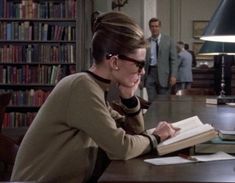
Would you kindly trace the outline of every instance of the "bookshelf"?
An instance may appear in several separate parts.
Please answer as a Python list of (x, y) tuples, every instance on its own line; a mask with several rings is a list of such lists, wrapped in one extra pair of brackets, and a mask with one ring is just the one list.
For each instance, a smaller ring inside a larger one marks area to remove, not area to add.
[(6, 110), (6, 113), (3, 124), (3, 128), (27, 128), (31, 123), (39, 108), (44, 102), (52, 89), (60, 79), (79, 70), (81, 66), (76, 61), (80, 59), (81, 47), (81, 43), (79, 43), (79, 36), (83, 34), (77, 32), (81, 27), (79, 19), (81, 16), (80, 8), (81, 10), (80, 0), (1, 0), (0, 3), (0, 92), (11, 91), (13, 95), (9, 105)]

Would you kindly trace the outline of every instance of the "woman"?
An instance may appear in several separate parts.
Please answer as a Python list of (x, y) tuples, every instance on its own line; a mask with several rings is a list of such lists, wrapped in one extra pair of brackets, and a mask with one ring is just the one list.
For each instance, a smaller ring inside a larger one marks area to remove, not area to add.
[[(109, 12), (99, 16), (95, 22), (94, 27), (94, 35), (92, 41), (92, 47), (94, 60), (94, 64), (87, 72), (77, 73), (69, 76), (61, 80), (56, 86), (39, 111), (23, 140), (17, 155), (11, 181), (31, 181), (35, 180), (41, 182), (92, 182), (100, 173), (95, 170), (102, 170), (94, 167), (99, 167), (99, 159), (105, 156), (100, 156), (98, 149), (102, 149), (111, 160), (126, 160), (140, 155), (149, 152), (154, 149), (157, 143), (173, 135), (177, 131), (164, 121), (157, 127), (152, 135), (144, 133), (144, 123), (139, 101), (135, 96), (141, 77), (144, 73), (144, 60), (147, 46), (142, 32), (135, 22), (126, 15), (118, 12)], [(125, 116), (122, 116), (110, 108), (106, 98), (111, 82), (117, 84), (118, 86)]]

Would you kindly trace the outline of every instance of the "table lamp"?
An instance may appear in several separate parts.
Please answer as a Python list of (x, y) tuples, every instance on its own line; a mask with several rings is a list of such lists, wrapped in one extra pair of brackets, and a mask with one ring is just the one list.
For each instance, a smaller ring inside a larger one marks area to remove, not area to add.
[(235, 23), (234, 19), (235, 15), (234, 13), (235, 7), (235, 0), (222, 0), (214, 13), (210, 21), (205, 29), (202, 37), (200, 37), (200, 39), (208, 41), (227, 42), (235, 42)]
[[(221, 77), (221, 87), (220, 96), (219, 94), (218, 98), (223, 98), (225, 97), (225, 93), (224, 89), (225, 85), (224, 76), (224, 69), (225, 55), (235, 55), (235, 43), (227, 43), (219, 42), (209, 41), (205, 41), (203, 45), (199, 51), (199, 55), (212, 55), (210, 56), (221, 55), (222, 57), (221, 64), (222, 68)], [(234, 99), (235, 101), (235, 98)]]

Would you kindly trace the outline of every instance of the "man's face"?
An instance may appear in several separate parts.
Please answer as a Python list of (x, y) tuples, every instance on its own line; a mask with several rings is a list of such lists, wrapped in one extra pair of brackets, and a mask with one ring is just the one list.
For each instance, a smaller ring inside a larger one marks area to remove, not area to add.
[(178, 54), (181, 50), (181, 47), (178, 43), (176, 46), (177, 52)]
[(151, 22), (150, 25), (150, 30), (153, 37), (157, 37), (158, 36), (160, 32), (160, 26), (161, 28), (160, 23), (159, 21), (153, 21), (155, 22)]

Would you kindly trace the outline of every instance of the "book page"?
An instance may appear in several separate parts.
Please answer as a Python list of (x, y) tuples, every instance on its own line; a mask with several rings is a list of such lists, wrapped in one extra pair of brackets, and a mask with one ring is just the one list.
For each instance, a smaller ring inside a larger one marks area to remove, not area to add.
[[(180, 129), (175, 135), (175, 136), (160, 143), (158, 146), (159, 147), (167, 145), (183, 140), (197, 135), (214, 129), (211, 125), (207, 124), (203, 124), (198, 117), (199, 116), (194, 116), (177, 122), (171, 124), (175, 127), (180, 128)], [(154, 128), (147, 131), (149, 134), (152, 134), (155, 128)]]
[(167, 145), (157, 145), (158, 154), (161, 155), (162, 155), (179, 150), (185, 148), (196, 145), (197, 144), (204, 143), (202, 142), (208, 141), (217, 136), (217, 132), (214, 130), (209, 130), (209, 131), (193, 136), (189, 138), (184, 139)]
[[(192, 116), (194, 117), (187, 118), (183, 120), (176, 122), (172, 123), (173, 126), (181, 129), (180, 130), (180, 131), (177, 132), (180, 133), (181, 133), (190, 129), (203, 125), (203, 124), (198, 117), (199, 116)], [(147, 130), (147, 133), (152, 134), (155, 129), (156, 128), (152, 128), (152, 129)]]
[(191, 156), (197, 159), (197, 161), (193, 160), (184, 159), (184, 158), (178, 156), (166, 157), (159, 158), (145, 159), (144, 161), (148, 163), (150, 163), (154, 165), (161, 165), (178, 164), (189, 163), (200, 162), (215, 161), (222, 160), (226, 160), (235, 159), (235, 157), (228, 154), (224, 152), (217, 152), (217, 153), (209, 155), (203, 155)]
[(174, 143), (182, 140), (185, 139), (192, 137), (197, 135), (214, 129), (211, 125), (207, 124), (202, 124), (202, 125), (195, 128), (195, 127), (191, 129), (180, 131), (173, 137), (164, 141), (157, 146), (162, 146)]
[(170, 157), (162, 157), (158, 158), (146, 159), (143, 161), (154, 165), (163, 165), (178, 164), (192, 163), (193, 161), (181, 158), (182, 157), (177, 156), (174, 156)]
[(189, 131), (187, 130), (195, 128), (202, 125), (203, 125), (203, 124), (199, 118), (197, 117), (199, 116), (195, 116), (188, 118), (171, 124), (174, 125), (172, 126), (182, 129), (178, 132), (183, 133), (185, 131)]
[(224, 160), (235, 159), (235, 157), (231, 155), (221, 151), (218, 152), (214, 154), (208, 155), (203, 155), (191, 156), (194, 157), (199, 161), (204, 162), (211, 161)]

